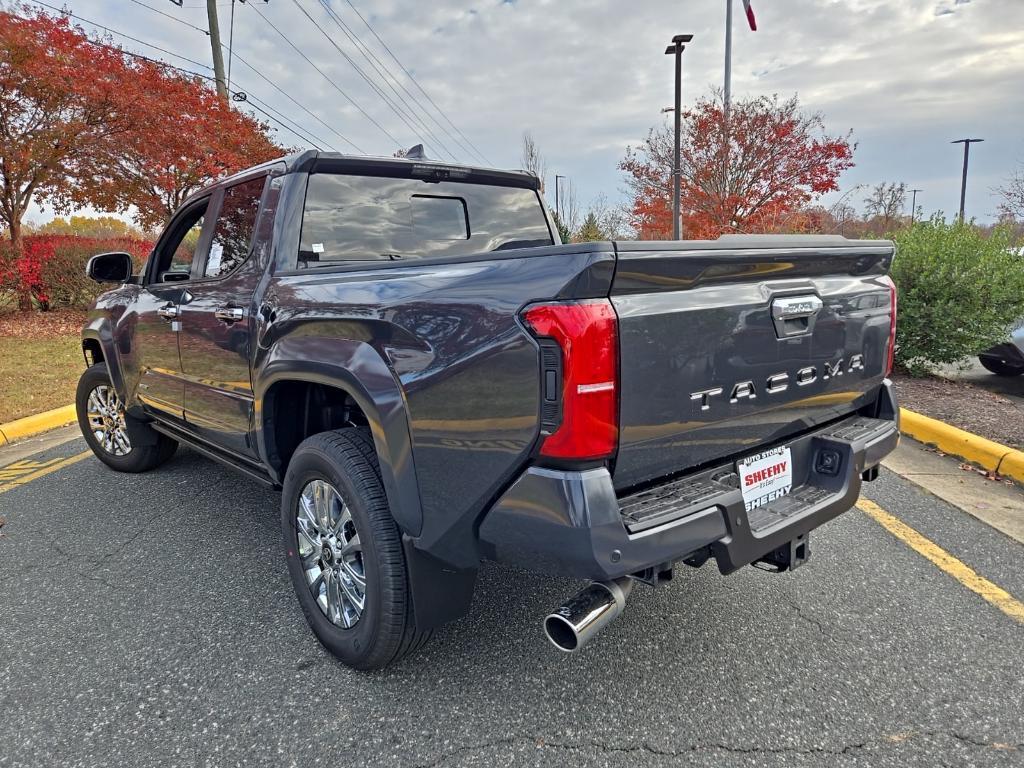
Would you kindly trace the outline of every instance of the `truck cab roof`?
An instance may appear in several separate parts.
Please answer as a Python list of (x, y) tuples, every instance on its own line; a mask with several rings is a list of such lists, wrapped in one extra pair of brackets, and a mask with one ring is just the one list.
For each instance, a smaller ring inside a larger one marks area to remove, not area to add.
[(305, 172), (309, 173), (322, 172), (349, 173), (355, 175), (418, 175), (428, 179), (446, 179), (498, 184), (504, 186), (518, 186), (534, 189), (540, 189), (540, 180), (535, 175), (523, 170), (507, 170), (424, 159), (354, 155), (308, 149), (281, 157), (240, 171), (205, 187), (198, 194), (204, 193), (215, 187), (230, 185), (235, 182), (278, 166), (281, 173)]

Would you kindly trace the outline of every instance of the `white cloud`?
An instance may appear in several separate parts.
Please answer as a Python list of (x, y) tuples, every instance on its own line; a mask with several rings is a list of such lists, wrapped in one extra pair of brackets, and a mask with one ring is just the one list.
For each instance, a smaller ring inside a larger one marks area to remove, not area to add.
[[(996, 209), (989, 189), (1024, 158), (1024, 3), (1007, 0), (786, 0), (754, 0), (759, 30), (751, 34), (737, 9), (734, 29), (733, 92), (738, 96), (797, 92), (807, 108), (821, 111), (831, 132), (854, 131), (857, 165), (842, 178), (843, 187), (892, 179), (925, 189), (918, 198), (927, 210), (957, 208), (961, 149), (948, 143), (967, 134), (987, 139), (973, 148), (968, 211), (985, 219)], [(570, 176), (584, 202), (603, 191), (615, 199), (622, 180), (616, 166), (627, 144), (639, 142), (672, 100), (672, 60), (662, 52), (674, 33), (689, 32), (696, 36), (684, 55), (684, 102), (721, 85), (725, 3), (670, 0), (592, 3), (581, 0), (431, 0), (352, 0), (460, 129), (499, 167), (518, 166), (520, 134), (529, 128), (546, 155), (550, 172)], [(406, 147), (420, 140), (368, 87), (321, 33), (321, 28), (369, 72), (369, 67), (315, 0), (298, 0), (320, 24), (314, 28), (290, 0), (235, 5), (235, 50), (276, 83), (370, 153), (390, 154), (396, 147), (276, 35), (256, 13), (253, 4)], [(71, 11), (205, 63), (210, 55), (207, 37), (136, 5), (95, 0), (67, 0)], [(310, 132), (342, 149), (344, 143), (236, 61), (232, 69), (236, 84), (307, 126)], [(393, 65), (344, 0), (330, 0), (332, 9), (385, 61)], [(198, 26), (205, 26), (205, 2), (186, 0), (182, 9), (160, 0), (147, 2)], [(230, 8), (221, 5), (221, 26), (226, 39)], [(299, 140), (282, 130), (280, 140), (295, 144)], [(126, 48), (153, 53), (128, 41)], [(426, 140), (432, 155), (440, 154), (433, 142)]]

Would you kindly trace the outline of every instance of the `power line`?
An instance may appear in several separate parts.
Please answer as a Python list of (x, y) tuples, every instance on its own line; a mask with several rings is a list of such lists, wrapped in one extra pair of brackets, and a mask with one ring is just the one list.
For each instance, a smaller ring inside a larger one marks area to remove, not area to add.
[(336, 129), (298, 101), (290, 94), (264, 75), (260, 70), (236, 53), (234, 57), (239, 59), (240, 63), (247, 67), (276, 90), (287, 98), (307, 114), (354, 148), (361, 154), (367, 154), (364, 150), (351, 139), (341, 133)]
[(146, 46), (194, 65), (208, 69), (212, 69), (205, 64), (176, 53), (156, 45), (146, 42), (98, 22), (86, 18), (75, 14), (65, 9), (54, 6), (40, 0), (33, 0), (37, 4), (61, 14), (85, 23), (90, 24), (104, 30), (142, 45)]
[(321, 4), (335, 22), (358, 48), (363, 55), (396, 95), (408, 108), (408, 104), (391, 84), (392, 80), (402, 91), (433, 124), (462, 150), (471, 156), (473, 152), (459, 136), (441, 123), (423, 103), (404, 84), (376, 54), (341, 18), (331, 7), (328, 0), (320, 0)]
[(292, 1), (299, 10), (310, 22), (328, 41), (335, 49), (356, 71), (370, 87), (412, 132), (414, 137), (422, 142), (419, 129), (413, 126), (406, 117), (387, 96), (363, 71), (347, 53), (342, 49), (297, 0)]
[(469, 145), (478, 157), (488, 164), (493, 164), (476, 147), (469, 139), (451, 120), (447, 115), (436, 103), (419, 83), (413, 75), (402, 63), (391, 49), (350, 0), (345, 0), (367, 28), (411, 81), (415, 84), (417, 88), (445, 120)]
[(282, 113), (275, 109), (265, 102), (244, 91), (238, 94), (245, 97), (237, 100), (250, 106), (272, 120), (277, 116), (276, 121), (296, 136), (317, 150), (322, 150), (321, 144), (334, 151), (338, 151), (333, 146), (315, 136), (311, 138), (297, 129), (298, 124), (285, 117)]
[[(414, 94), (410, 92), (402, 82), (359, 36), (355, 31), (351, 29), (330, 6), (328, 0), (320, 0), (321, 4), (331, 17), (335, 24), (339, 26), (392, 91), (410, 111), (411, 115), (416, 114), (416, 110), (409, 107), (408, 103), (397, 91), (392, 83), (396, 84), (402, 91), (432, 123), (461, 149), (468, 154), (472, 154), (472, 150), (464, 144), (458, 135), (453, 133), (436, 119), (428, 108), (424, 106)], [(424, 123), (422, 117), (417, 116), (420, 122)], [(424, 124), (424, 127), (429, 133), (430, 129)]]
[(151, 6), (138, 0), (130, 0), (130, 2), (153, 11), (153, 12), (196, 30), (208, 36), (210, 34), (208, 30), (204, 29)]
[[(236, 53), (234, 57), (277, 91), (288, 99), (299, 108), (330, 130), (341, 139), (361, 153), (366, 154), (357, 144), (326, 122), (269, 78), (263, 72)], [(161, 11), (137, 0), (131, 0), (137, 4), (179, 23), (209, 35), (207, 31), (174, 16)], [(319, 140), (324, 144), (334, 149), (327, 141)], [(228, 49), (230, 54), (230, 43)]]
[[(399, 112), (383, 92), (343, 50), (327, 35), (325, 30), (320, 30), (348, 62), (399, 116), (414, 133), (421, 130), (444, 152), (454, 161), (457, 155), (436, 135), (392, 84), (387, 72), (375, 63), (372, 57), (372, 51), (368, 53), (358, 36), (333, 10), (325, 0), (320, 0), (321, 4), (328, 15), (387, 86), (405, 109), (409, 118), (417, 122), (418, 128), (413, 128), (403, 114)], [(308, 13), (300, 7), (304, 14), (312, 20)], [(299, 0), (293, 0), (297, 6)]]
[(332, 79), (325, 73), (296, 45), (261, 12), (255, 3), (245, 3), (250, 7), (294, 50), (358, 110), (362, 114), (397, 146), (402, 146), (401, 142), (368, 113)]
[[(111, 33), (183, 60), (207, 70), (213, 70), (208, 65), (131, 36), (112, 28), (70, 12), (65, 9), (58, 8), (40, 0), (34, 0), (37, 4), (79, 21), (99, 27)], [(209, 75), (197, 72), (180, 67), (114, 46), (91, 40), (86, 40), (89, 44), (115, 51), (119, 53), (178, 71), (196, 77), (209, 81), (216, 80)], [(305, 142), (317, 148), (317, 143), (309, 138), (286, 123), (286, 119), (275, 118), (255, 104), (250, 104), (253, 108), (262, 113)], [(261, 100), (251, 97), (268, 109), (274, 109)], [(319, 138), (320, 144), (330, 145)], [(249, 97), (247, 93), (246, 103)]]

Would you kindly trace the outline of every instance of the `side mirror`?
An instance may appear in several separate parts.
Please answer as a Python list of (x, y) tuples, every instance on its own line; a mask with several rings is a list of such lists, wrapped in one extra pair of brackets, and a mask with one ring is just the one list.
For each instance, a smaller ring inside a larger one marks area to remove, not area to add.
[(131, 278), (133, 270), (132, 258), (129, 253), (119, 252), (111, 252), (96, 255), (90, 258), (86, 266), (86, 276), (99, 283), (125, 283)]

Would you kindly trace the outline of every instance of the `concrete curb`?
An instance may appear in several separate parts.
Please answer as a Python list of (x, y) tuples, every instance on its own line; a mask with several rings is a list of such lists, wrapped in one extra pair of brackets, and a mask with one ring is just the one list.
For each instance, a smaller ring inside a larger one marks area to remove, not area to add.
[[(915, 412), (901, 408), (901, 431), (922, 443), (935, 446), (941, 451), (960, 457), (981, 467), (1024, 483), (1024, 453)], [(75, 406), (69, 405), (0, 425), (0, 446), (75, 422), (77, 418)]]
[(925, 444), (934, 446), (945, 453), (954, 455), (988, 470), (1013, 479), (1019, 482), (1024, 482), (1024, 453), (915, 412), (902, 408), (900, 426), (902, 432)]
[(75, 422), (77, 418), (76, 410), (74, 404), (30, 416), (0, 425), (0, 445), (6, 445), (18, 440), (33, 436), (43, 432)]

